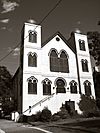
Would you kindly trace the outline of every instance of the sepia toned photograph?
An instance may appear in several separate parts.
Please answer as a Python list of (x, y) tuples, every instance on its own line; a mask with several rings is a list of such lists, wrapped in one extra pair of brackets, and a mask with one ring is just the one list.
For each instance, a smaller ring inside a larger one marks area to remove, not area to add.
[(0, 0), (0, 133), (100, 133), (100, 1), (98, 0)]

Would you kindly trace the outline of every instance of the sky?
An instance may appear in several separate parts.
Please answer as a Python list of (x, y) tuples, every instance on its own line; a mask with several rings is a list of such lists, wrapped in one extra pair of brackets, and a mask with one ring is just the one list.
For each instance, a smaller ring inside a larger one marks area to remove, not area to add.
[[(10, 51), (14, 49), (14, 52), (5, 58), (4, 60), (0, 61), (0, 66), (6, 66), (12, 75), (15, 73), (19, 65), (19, 48), (13, 49), (20, 43), (21, 39), (21, 30), (23, 26), (24, 23), (31, 19), (35, 20), (38, 25), (41, 21), (47, 14), (55, 5), (58, 1), (59, 0), (0, 0), (0, 59), (7, 55)], [(96, 31), (100, 32), (100, 25), (98, 25), (98, 21), (100, 21), (100, 0), (62, 0), (61, 2), (53, 12), (41, 23), (42, 29), (42, 42), (46, 41), (48, 38), (58, 31), (67, 39), (70, 37), (70, 33), (77, 30), (77, 29), (81, 30), (81, 32), (85, 34), (89, 31)]]

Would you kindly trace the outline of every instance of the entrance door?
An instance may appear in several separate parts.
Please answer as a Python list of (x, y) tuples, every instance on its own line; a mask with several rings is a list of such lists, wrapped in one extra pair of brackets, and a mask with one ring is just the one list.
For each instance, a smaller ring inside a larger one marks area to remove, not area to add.
[(65, 101), (65, 107), (69, 114), (70, 113), (75, 113), (75, 102), (73, 101)]

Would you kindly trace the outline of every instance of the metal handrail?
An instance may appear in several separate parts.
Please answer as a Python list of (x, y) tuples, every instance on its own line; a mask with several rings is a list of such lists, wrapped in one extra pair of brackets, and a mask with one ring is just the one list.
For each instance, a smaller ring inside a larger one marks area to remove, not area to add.
[(39, 104), (43, 103), (44, 102), (52, 97), (54, 97), (52, 96), (56, 93), (54, 93), (49, 96), (44, 98), (38, 102), (36, 103), (32, 106), (30, 106), (32, 107), (27, 109), (23, 112), (21, 113), (23, 114), (29, 110), (35, 107)]

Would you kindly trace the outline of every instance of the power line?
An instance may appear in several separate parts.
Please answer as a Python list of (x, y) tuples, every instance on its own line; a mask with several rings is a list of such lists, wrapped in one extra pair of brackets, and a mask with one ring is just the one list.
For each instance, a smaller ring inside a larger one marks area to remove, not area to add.
[[(39, 25), (41, 25), (46, 18), (54, 11), (61, 2), (63, 0), (59, 0), (54, 6), (45, 16), (40, 22)], [(10, 52), (0, 59), (0, 63), (2, 61), (12, 53), (13, 53), (13, 52), (21, 43), (20, 41)], [(24, 40), (29, 36), (28, 34), (28, 36), (24, 38)], [(37, 25), (34, 30), (39, 26)]]
[(41, 21), (39, 24), (40, 24), (50, 15), (61, 2), (63, 0), (59, 0), (56, 4), (47, 14)]

